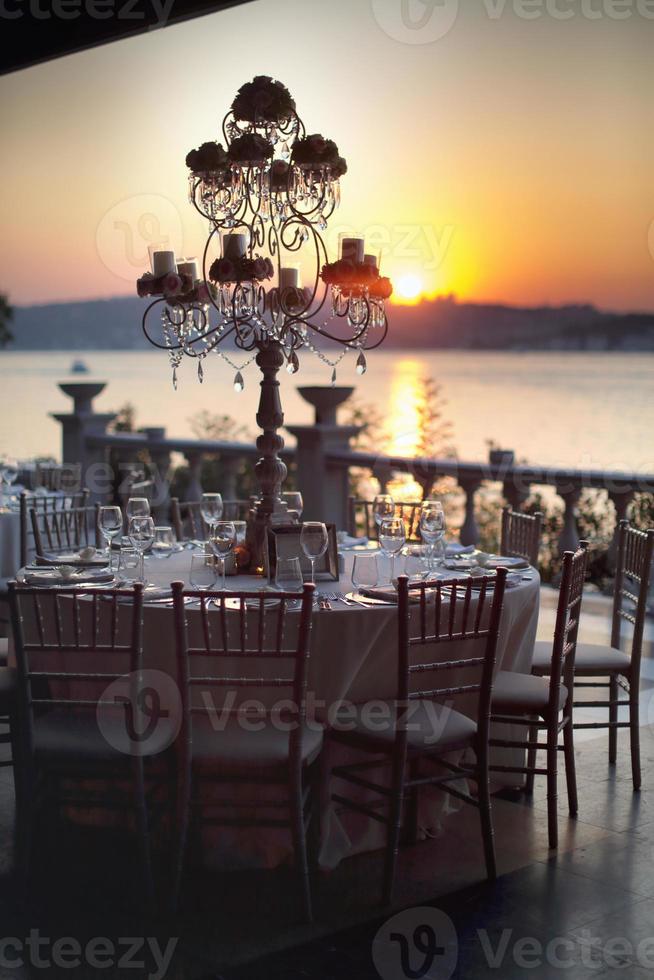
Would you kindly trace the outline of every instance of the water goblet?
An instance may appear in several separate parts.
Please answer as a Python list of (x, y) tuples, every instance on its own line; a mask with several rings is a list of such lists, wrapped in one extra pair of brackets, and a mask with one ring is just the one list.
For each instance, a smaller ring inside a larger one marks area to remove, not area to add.
[(200, 510), (204, 521), (210, 536), (212, 526), (221, 519), (223, 512), (223, 502), (221, 494), (211, 492), (202, 494)]
[(421, 506), (419, 526), (422, 539), (428, 547), (428, 572), (432, 570), (433, 566), (435, 545), (443, 540), (445, 529), (445, 515), (442, 506), (439, 501), (429, 500), (423, 502)]
[(301, 493), (296, 491), (291, 492), (286, 492), (282, 493), (282, 498), (287, 504), (289, 511), (297, 513), (298, 520), (300, 519), (303, 511), (303, 498)]
[(377, 528), (378, 535), (381, 524), (384, 519), (393, 517), (395, 510), (395, 505), (392, 496), (387, 494), (380, 494), (375, 496), (373, 503), (373, 515)]
[(141, 557), (140, 553), (137, 549), (126, 546), (120, 549), (118, 560), (117, 575), (118, 579), (127, 583), (131, 583), (139, 581), (141, 566)]
[(152, 544), (151, 553), (153, 558), (160, 559), (170, 558), (175, 544), (175, 537), (171, 526), (156, 526), (154, 530), (154, 538)]
[(210, 543), (211, 549), (220, 562), (221, 579), (220, 588), (222, 591), (226, 591), (225, 560), (234, 547), (236, 536), (236, 530), (233, 522), (217, 521), (211, 526)]
[(129, 539), (132, 545), (140, 553), (140, 581), (145, 585), (145, 573), (144, 558), (145, 552), (151, 545), (154, 539), (155, 529), (154, 520), (148, 516), (135, 516), (130, 519), (128, 530)]
[(123, 526), (123, 518), (121, 508), (115, 505), (107, 505), (99, 507), (98, 516), (98, 527), (103, 537), (107, 544), (107, 550), (109, 558), (109, 568), (113, 572), (113, 553), (112, 548), (114, 539), (122, 534)]
[(394, 580), (394, 572), (395, 556), (402, 551), (406, 541), (406, 532), (403, 520), (399, 517), (391, 517), (382, 520), (379, 530), (379, 543), (382, 553), (391, 560), (390, 580), (392, 584)]
[(143, 497), (130, 497), (127, 502), (125, 510), (128, 525), (132, 518), (137, 517), (150, 517), (150, 504), (147, 498)]
[(191, 556), (191, 562), (189, 580), (192, 587), (199, 591), (204, 591), (210, 589), (215, 585), (217, 574), (216, 564), (213, 555), (204, 553), (196, 553)]
[(362, 596), (361, 589), (364, 588), (368, 589), (373, 588), (378, 584), (379, 575), (377, 558), (377, 554), (363, 554), (361, 555), (355, 555), (353, 564), (352, 575), (352, 582), (355, 587), (356, 593), (360, 598)]
[(328, 534), (325, 524), (320, 522), (303, 522), (300, 538), (300, 544), (305, 555), (309, 560), (311, 564), (311, 583), (315, 585), (315, 561), (324, 555), (328, 546)]

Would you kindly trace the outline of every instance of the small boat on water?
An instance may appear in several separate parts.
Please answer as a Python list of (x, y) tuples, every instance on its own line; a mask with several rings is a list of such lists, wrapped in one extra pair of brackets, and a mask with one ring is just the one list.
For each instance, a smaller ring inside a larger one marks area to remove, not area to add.
[(84, 361), (80, 359), (75, 359), (72, 364), (70, 371), (71, 374), (87, 374), (91, 372), (88, 366)]

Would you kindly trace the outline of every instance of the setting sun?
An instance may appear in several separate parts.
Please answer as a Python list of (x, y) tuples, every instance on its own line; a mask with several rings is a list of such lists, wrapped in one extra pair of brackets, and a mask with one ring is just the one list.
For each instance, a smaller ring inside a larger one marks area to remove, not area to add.
[(412, 300), (417, 299), (422, 290), (422, 283), (419, 277), (413, 274), (405, 274), (398, 279), (397, 286), (397, 295), (399, 299)]

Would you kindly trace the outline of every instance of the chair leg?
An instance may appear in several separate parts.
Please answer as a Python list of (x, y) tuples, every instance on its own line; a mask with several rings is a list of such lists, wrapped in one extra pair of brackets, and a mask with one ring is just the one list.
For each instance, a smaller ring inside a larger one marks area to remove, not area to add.
[[(527, 756), (527, 766), (531, 769), (535, 768), (537, 759), (537, 751), (534, 744), (537, 743), (539, 730), (537, 725), (530, 725), (528, 732), (528, 740), (529, 746)], [(526, 774), (524, 791), (526, 796), (533, 796), (534, 784), (535, 777), (533, 772)]]
[[(617, 705), (619, 692), (616, 676), (609, 677), (609, 724), (615, 726), (618, 720), (618, 709)], [(617, 727), (609, 727), (609, 765), (615, 765), (617, 756)]]
[(548, 731), (547, 764), (547, 796), (548, 818), (548, 835), (550, 848), (556, 849), (558, 845), (558, 814), (557, 810), (558, 796), (557, 786), (558, 782), (558, 740), (555, 721), (549, 723)]
[(481, 760), (478, 780), (478, 800), (482, 835), (488, 879), (494, 881), (497, 876), (496, 857), (495, 853), (494, 838), (488, 768), (487, 760)]
[(392, 900), (394, 882), (397, 859), (398, 855), (403, 805), (405, 758), (404, 752), (396, 752), (392, 767), (391, 797), (383, 880), (382, 899), (382, 905), (389, 905)]
[(307, 845), (304, 822), (302, 784), (301, 776), (299, 773), (291, 789), (291, 826), (293, 842), (295, 865), (300, 877), (302, 908), (305, 921), (308, 925), (313, 922), (313, 916), (307, 852)]
[(154, 900), (154, 886), (152, 872), (151, 847), (148, 815), (145, 791), (145, 783), (143, 765), (143, 760), (137, 757), (133, 761), (133, 771), (135, 802), (136, 823), (141, 852), (143, 883), (145, 898), (149, 905)]
[(568, 723), (563, 730), (565, 769), (569, 810), (570, 814), (575, 817), (578, 812), (578, 800), (576, 776), (576, 768), (574, 748), (574, 736), (573, 731), (572, 716), (570, 716)]
[(631, 756), (633, 788), (635, 792), (641, 789), (640, 737), (639, 730), (639, 693), (638, 686), (634, 687), (633, 683), (630, 682), (629, 713), (629, 721)]

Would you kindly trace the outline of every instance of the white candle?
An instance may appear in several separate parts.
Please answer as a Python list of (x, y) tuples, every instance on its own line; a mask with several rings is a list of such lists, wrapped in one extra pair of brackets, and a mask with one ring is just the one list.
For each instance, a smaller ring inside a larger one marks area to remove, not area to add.
[(227, 233), (223, 235), (223, 254), (225, 258), (229, 258), (233, 261), (237, 261), (245, 255), (247, 251), (247, 235), (243, 233)]
[(178, 262), (177, 266), (177, 270), (180, 275), (186, 275), (190, 277), (192, 282), (195, 283), (198, 278), (198, 264), (196, 259), (188, 259)]
[(152, 254), (152, 270), (155, 278), (159, 278), (170, 273), (175, 273), (177, 270), (174, 251), (162, 250), (164, 251), (154, 251)]
[(364, 256), (364, 239), (353, 237), (351, 238), (343, 238), (341, 242), (341, 258), (358, 263), (363, 262)]
[(295, 267), (283, 267), (280, 269), (279, 280), (280, 289), (291, 287), (298, 288), (299, 286), (299, 269)]
[(374, 254), (365, 253), (363, 259), (363, 263), (370, 266), (377, 267), (377, 258)]

